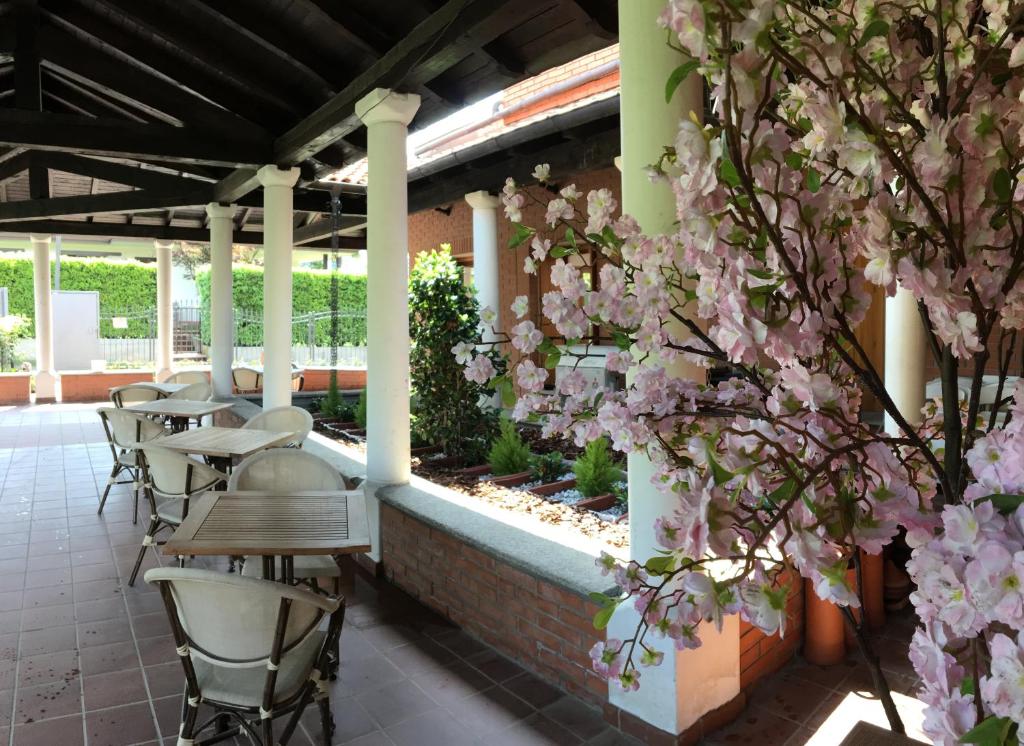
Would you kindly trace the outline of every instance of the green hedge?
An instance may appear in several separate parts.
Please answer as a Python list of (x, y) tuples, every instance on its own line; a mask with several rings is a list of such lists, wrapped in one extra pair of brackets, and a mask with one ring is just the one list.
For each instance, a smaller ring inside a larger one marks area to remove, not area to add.
[[(253, 318), (252, 324), (241, 321), (237, 326), (235, 344), (241, 346), (262, 346), (263, 270), (257, 267), (236, 267), (233, 271), (233, 303), (235, 310)], [(341, 344), (362, 345), (366, 340), (366, 276), (339, 274), (338, 309), (343, 312), (355, 312), (356, 318), (339, 318), (339, 340)], [(293, 275), (293, 315), (330, 311), (330, 272), (322, 270), (294, 270)], [(203, 307), (208, 310), (210, 299), (210, 279), (208, 270), (202, 270), (195, 276)], [(330, 319), (321, 319), (316, 324), (316, 344), (323, 347), (329, 344)], [(308, 340), (308, 329), (296, 323), (293, 327), (293, 343), (306, 344)], [(209, 342), (209, 313), (203, 313), (202, 337), (205, 343)]]
[[(99, 291), (101, 315), (116, 313), (131, 314), (135, 310), (139, 316), (130, 317), (128, 329), (111, 329), (109, 320), (101, 323), (102, 337), (140, 338), (149, 336), (149, 321), (143, 316), (156, 305), (156, 267), (132, 262), (118, 263), (99, 260), (61, 258), (61, 289), (76, 291)], [(0, 286), (9, 288), (9, 309), (11, 313), (23, 316), (33, 322), (28, 332), (30, 336), (34, 333), (34, 296), (33, 263), (28, 259), (0, 259)], [(53, 265), (51, 261), (51, 279), (53, 275)]]

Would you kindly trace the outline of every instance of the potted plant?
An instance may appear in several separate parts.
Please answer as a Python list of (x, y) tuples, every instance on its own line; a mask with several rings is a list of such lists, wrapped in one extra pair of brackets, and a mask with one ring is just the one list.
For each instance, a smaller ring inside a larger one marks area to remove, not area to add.
[(607, 439), (602, 437), (588, 443), (584, 452), (575, 462), (574, 468), (576, 487), (585, 498), (575, 506), (595, 511), (606, 510), (618, 503), (618, 498), (612, 493), (616, 483), (622, 480), (623, 476), (621, 469), (613, 461)]
[(529, 469), (532, 455), (522, 440), (513, 422), (502, 418), (499, 428), (499, 434), (492, 444), (488, 459), (492, 477), (490, 481), (501, 486), (513, 486), (524, 483), (532, 478), (532, 473)]

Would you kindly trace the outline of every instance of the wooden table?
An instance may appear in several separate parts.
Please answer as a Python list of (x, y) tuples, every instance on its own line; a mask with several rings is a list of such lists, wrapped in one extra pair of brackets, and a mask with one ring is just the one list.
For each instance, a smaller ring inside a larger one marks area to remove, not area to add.
[(295, 437), (293, 432), (272, 431), (211, 426), (175, 433), (159, 439), (159, 445), (181, 452), (207, 456), (212, 464), (223, 471), (229, 471), (234, 457), (244, 458), (259, 451), (285, 444)]
[(187, 430), (191, 419), (196, 419), (197, 423), (203, 417), (233, 406), (230, 402), (201, 401), (165, 398), (153, 401), (135, 404), (123, 407), (124, 410), (136, 413), (166, 417), (170, 420), (172, 433)]
[[(150, 381), (140, 381), (126, 385), (144, 387), (159, 391), (162, 395), (167, 396), (183, 389), (190, 384), (176, 383), (162, 383)], [(111, 392), (117, 388), (121, 388), (121, 386), (110, 387)]]
[(272, 580), (276, 578), (275, 558), (281, 557), (281, 582), (294, 583), (294, 555), (342, 555), (369, 551), (371, 546), (364, 494), (360, 491), (304, 491), (294, 493), (262, 492), (230, 492), (208, 493), (194, 502), (186, 518), (164, 545), (163, 552), (170, 555), (262, 556), (264, 577)]

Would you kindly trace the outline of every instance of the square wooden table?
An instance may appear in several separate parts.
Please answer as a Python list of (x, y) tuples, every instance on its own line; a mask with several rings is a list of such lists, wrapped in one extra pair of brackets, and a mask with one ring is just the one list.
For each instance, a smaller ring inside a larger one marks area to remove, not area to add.
[(201, 401), (166, 398), (153, 401), (134, 404), (123, 407), (125, 411), (148, 415), (162, 416), (170, 420), (172, 433), (176, 433), (187, 429), (191, 419), (199, 420), (203, 417), (233, 406), (230, 402)]
[(295, 437), (293, 432), (273, 431), (212, 426), (188, 430), (169, 435), (159, 440), (158, 445), (180, 452), (207, 456), (212, 464), (223, 471), (228, 471), (234, 458), (244, 458), (259, 451), (283, 445)]
[(265, 579), (276, 579), (274, 558), (281, 557), (281, 582), (294, 582), (294, 555), (339, 555), (370, 551), (371, 545), (363, 491), (306, 491), (291, 493), (246, 491), (209, 493), (195, 500), (185, 519), (163, 546), (164, 553), (169, 555), (262, 556)]
[[(159, 391), (164, 397), (183, 389), (190, 384), (180, 383), (164, 383), (149, 381), (141, 381), (125, 385), (145, 387)], [(121, 388), (121, 386), (114, 386), (109, 388), (112, 391), (117, 388)]]

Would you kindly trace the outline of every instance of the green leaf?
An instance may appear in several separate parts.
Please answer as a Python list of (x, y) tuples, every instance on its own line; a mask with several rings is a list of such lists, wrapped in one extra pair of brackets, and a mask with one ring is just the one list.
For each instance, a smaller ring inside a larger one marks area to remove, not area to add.
[(592, 592), (588, 594), (590, 600), (602, 607), (617, 605), (618, 601), (617, 599), (602, 593), (596, 592)]
[(862, 47), (871, 39), (875, 37), (887, 35), (889, 30), (889, 24), (885, 21), (881, 19), (876, 19), (868, 24), (861, 36), (857, 47)]
[(720, 165), (720, 180), (732, 187), (738, 187), (741, 183), (739, 175), (734, 164), (727, 158), (723, 158)]
[(718, 463), (714, 456), (713, 451), (709, 448), (707, 452), (707, 457), (716, 485), (723, 485), (732, 479), (735, 475), (727, 470)]
[(816, 169), (812, 168), (808, 170), (806, 177), (806, 184), (809, 191), (816, 194), (820, 189), (821, 185), (821, 174)]
[(508, 241), (508, 248), (516, 248), (528, 240), (534, 235), (535, 231), (531, 227), (516, 223), (514, 230)]
[(544, 366), (547, 369), (553, 369), (559, 365), (561, 354), (561, 352), (556, 349), (547, 353), (545, 357)]
[(559, 353), (559, 349), (550, 338), (545, 337), (543, 341), (537, 346), (537, 351), (543, 354)]
[(668, 555), (656, 556), (649, 559), (645, 564), (645, 568), (651, 575), (663, 575), (671, 572), (674, 568), (675, 560), (673, 556)]
[(495, 390), (499, 395), (504, 406), (514, 406), (516, 401), (513, 385), (509, 379), (504, 377), (498, 380)]
[(971, 676), (967, 676), (962, 681), (960, 685), (960, 691), (962, 695), (969, 696), (973, 696), (976, 692), (975, 680)]
[(1024, 495), (1012, 494), (991, 494), (981, 499), (991, 501), (993, 505), (1000, 513), (1007, 514), (1013, 513), (1021, 504), (1024, 504)]
[(1006, 717), (999, 718), (992, 716), (984, 720), (961, 737), (960, 743), (977, 744), (981, 746), (1007, 746), (1010, 731), (1014, 724), (1010, 718)]
[(804, 160), (804, 156), (798, 153), (790, 151), (785, 154), (784, 159), (785, 163), (791, 168), (795, 170), (800, 170), (803, 166)]
[(769, 494), (767, 498), (773, 505), (777, 506), (791, 499), (795, 493), (798, 484), (796, 480), (792, 478), (788, 478), (785, 482)]
[(572, 249), (566, 246), (556, 245), (550, 251), (550, 256), (554, 258), (563, 258), (569, 254), (574, 253)]
[(566, 241), (574, 250), (577, 249), (577, 245), (574, 230), (570, 227), (566, 229), (566, 233), (565, 235)]
[(665, 99), (666, 103), (670, 102), (676, 90), (686, 77), (698, 69), (700, 62), (696, 59), (692, 59), (677, 67), (670, 75), (666, 83), (665, 92)]
[(607, 606), (602, 608), (594, 615), (593, 622), (595, 629), (602, 630), (606, 628), (615, 610), (616, 606)]
[(1012, 194), (1012, 180), (1009, 172), (1006, 168), (1001, 168), (995, 172), (993, 179), (993, 190), (998, 200), (1002, 203), (1007, 203), (1011, 200)]
[(612, 334), (612, 338), (614, 342), (619, 349), (624, 351), (629, 349), (632, 344), (630, 337), (625, 333), (621, 331), (614, 331)]

